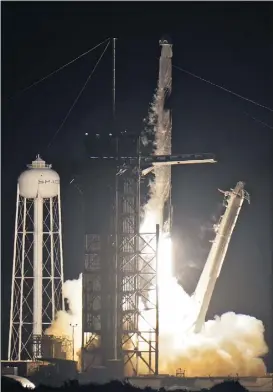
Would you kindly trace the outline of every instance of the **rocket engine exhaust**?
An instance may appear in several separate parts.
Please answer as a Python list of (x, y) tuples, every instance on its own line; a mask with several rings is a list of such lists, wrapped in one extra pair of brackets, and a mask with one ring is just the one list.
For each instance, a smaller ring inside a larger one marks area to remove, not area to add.
[[(152, 232), (156, 224), (160, 223), (161, 233), (159, 251), (158, 273), (159, 277), (159, 320), (160, 324), (159, 333), (159, 372), (175, 375), (178, 368), (185, 369), (185, 376), (226, 376), (238, 374), (242, 376), (258, 376), (265, 375), (266, 368), (262, 358), (268, 350), (264, 337), (264, 327), (262, 322), (254, 317), (229, 312), (206, 322), (203, 329), (196, 332), (191, 328), (197, 319), (198, 311), (198, 304), (194, 297), (189, 296), (173, 276), (172, 269), (172, 242), (169, 234), (164, 236), (163, 232), (170, 233), (170, 218), (168, 228), (164, 231), (164, 220), (163, 215), (164, 205), (170, 196), (171, 173), (169, 167), (155, 168), (155, 175), (149, 186), (150, 194), (150, 199), (144, 207), (144, 218), (142, 223), (141, 232)], [(160, 65), (161, 70), (158, 87), (149, 115), (148, 124), (153, 127), (153, 132), (155, 143), (155, 154), (171, 154), (171, 127), (170, 112), (164, 110), (164, 99), (171, 82), (171, 51), (171, 47), (166, 41), (162, 48), (162, 54), (165, 52), (169, 61), (162, 55)], [(149, 129), (144, 138), (147, 142), (150, 138), (151, 133)], [(206, 312), (203, 312), (200, 319), (202, 326)], [(222, 260), (218, 269), (220, 273)], [(165, 83), (166, 90), (162, 87)]]

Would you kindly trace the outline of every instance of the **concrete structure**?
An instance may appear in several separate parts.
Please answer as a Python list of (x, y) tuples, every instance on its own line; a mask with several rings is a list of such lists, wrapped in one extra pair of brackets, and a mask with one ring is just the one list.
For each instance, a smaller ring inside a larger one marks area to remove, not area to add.
[(164, 375), (157, 377), (131, 377), (127, 380), (133, 385), (140, 388), (144, 388), (148, 386), (155, 389), (164, 388), (170, 391), (180, 390), (191, 391), (199, 391), (202, 389), (209, 389), (216, 385), (221, 383), (225, 381), (237, 381), (243, 386), (250, 392), (273, 392), (273, 376), (269, 374), (262, 377), (242, 377), (238, 376), (222, 377), (173, 377)]

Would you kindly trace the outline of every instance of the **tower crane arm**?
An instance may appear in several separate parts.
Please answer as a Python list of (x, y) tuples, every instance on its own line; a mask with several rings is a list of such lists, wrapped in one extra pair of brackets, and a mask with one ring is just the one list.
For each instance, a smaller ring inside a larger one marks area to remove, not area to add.
[(192, 164), (211, 163), (215, 163), (217, 162), (213, 159), (190, 159), (186, 160), (178, 160), (162, 162), (153, 162), (151, 166), (147, 168), (142, 170), (142, 175), (145, 176), (154, 170), (154, 168), (164, 166), (183, 165)]
[[(209, 153), (200, 153), (196, 154), (191, 154), (169, 155), (155, 155), (151, 156), (129, 157), (121, 157), (122, 163), (120, 166), (120, 169), (117, 175), (121, 175), (127, 170), (133, 167), (138, 163), (139, 163), (141, 170), (142, 175), (144, 176), (153, 171), (157, 167), (162, 167), (176, 165), (194, 164), (209, 163), (216, 163), (214, 155)], [(114, 157), (105, 157), (105, 159), (114, 159)]]

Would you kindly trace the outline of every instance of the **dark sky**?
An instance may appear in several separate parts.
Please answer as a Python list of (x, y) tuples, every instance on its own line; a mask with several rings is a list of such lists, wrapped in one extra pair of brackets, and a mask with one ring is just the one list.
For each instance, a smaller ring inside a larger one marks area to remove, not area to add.
[[(111, 127), (111, 51), (108, 50), (66, 123), (49, 149), (47, 145), (58, 128), (102, 51), (101, 47), (40, 84), (10, 99), (16, 93), (79, 55), (108, 37), (117, 36), (117, 101), (118, 127), (140, 133), (157, 81), (159, 48), (158, 41), (165, 32), (173, 38), (174, 64), (269, 107), (273, 107), (272, 87), (273, 9), (270, 2), (189, 3), (163, 2), (114, 3), (100, 2), (2, 2), (2, 249), (2, 339), (7, 342), (16, 188), (16, 178), (38, 152), (61, 174), (64, 232), (65, 278), (76, 278), (81, 271), (83, 227), (81, 199), (77, 191), (68, 184), (84, 154), (83, 141), (85, 132), (107, 132)], [(178, 153), (197, 152), (215, 152), (218, 161), (217, 165), (178, 167), (173, 170), (173, 199), (175, 215), (174, 227), (179, 253), (176, 260), (177, 266), (196, 264), (200, 270), (206, 259), (212, 234), (206, 230), (219, 218), (222, 195), (217, 193), (217, 188), (228, 189), (241, 180), (245, 181), (252, 200), (250, 205), (244, 205), (235, 230), (222, 272), (217, 284), (209, 312), (210, 316), (232, 310), (241, 313), (250, 314), (263, 320), (266, 328), (266, 338), (272, 349), (272, 268), (272, 170), (273, 130), (252, 119), (253, 117), (273, 126), (272, 113), (174, 69), (173, 74), (173, 151)], [(189, 268), (189, 282), (196, 273)], [(272, 358), (266, 358), (272, 369)]]

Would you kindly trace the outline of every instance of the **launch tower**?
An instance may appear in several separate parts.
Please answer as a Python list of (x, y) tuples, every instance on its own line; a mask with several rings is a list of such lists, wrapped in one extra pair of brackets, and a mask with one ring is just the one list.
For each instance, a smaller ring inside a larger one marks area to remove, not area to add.
[[(159, 325), (158, 320), (157, 249), (159, 233), (163, 228), (164, 222), (168, 224), (167, 231), (171, 225), (171, 166), (216, 162), (213, 154), (183, 154), (171, 155), (171, 112), (169, 106), (169, 99), (171, 94), (172, 46), (166, 39), (160, 40), (161, 52), (157, 100), (155, 104), (155, 113), (158, 120), (154, 135), (157, 147), (155, 154), (145, 154), (140, 147), (140, 138), (127, 132), (114, 132), (107, 135), (89, 135), (86, 141), (89, 158), (102, 174), (104, 170), (109, 174), (103, 176), (104, 180), (99, 199), (105, 218), (105, 229), (85, 235), (85, 259), (83, 277), (82, 362), (84, 372), (95, 367), (97, 373), (102, 366), (113, 372), (115, 377), (121, 371), (127, 375), (158, 374), (158, 347)], [(155, 174), (156, 196), (159, 200), (156, 212), (156, 219), (145, 232), (140, 231), (140, 190), (143, 177), (152, 172)], [(88, 209), (95, 214), (97, 209), (90, 202)], [(115, 65), (113, 69), (113, 92), (115, 92)], [(115, 39), (113, 45), (113, 58), (115, 63)], [(92, 184), (92, 191), (99, 188)], [(92, 216), (92, 221), (100, 221)], [(87, 183), (91, 182), (89, 177)]]
[(8, 360), (28, 360), (40, 357), (41, 353), (37, 345), (33, 344), (35, 336), (41, 336), (51, 324), (55, 317), (57, 311), (64, 309), (64, 300), (62, 292), (63, 278), (62, 229), (61, 223), (60, 176), (47, 164), (38, 155), (36, 160), (29, 165), (27, 170), (22, 173), (18, 179), (15, 224), (13, 261), (12, 276), (10, 321), (8, 355)]

